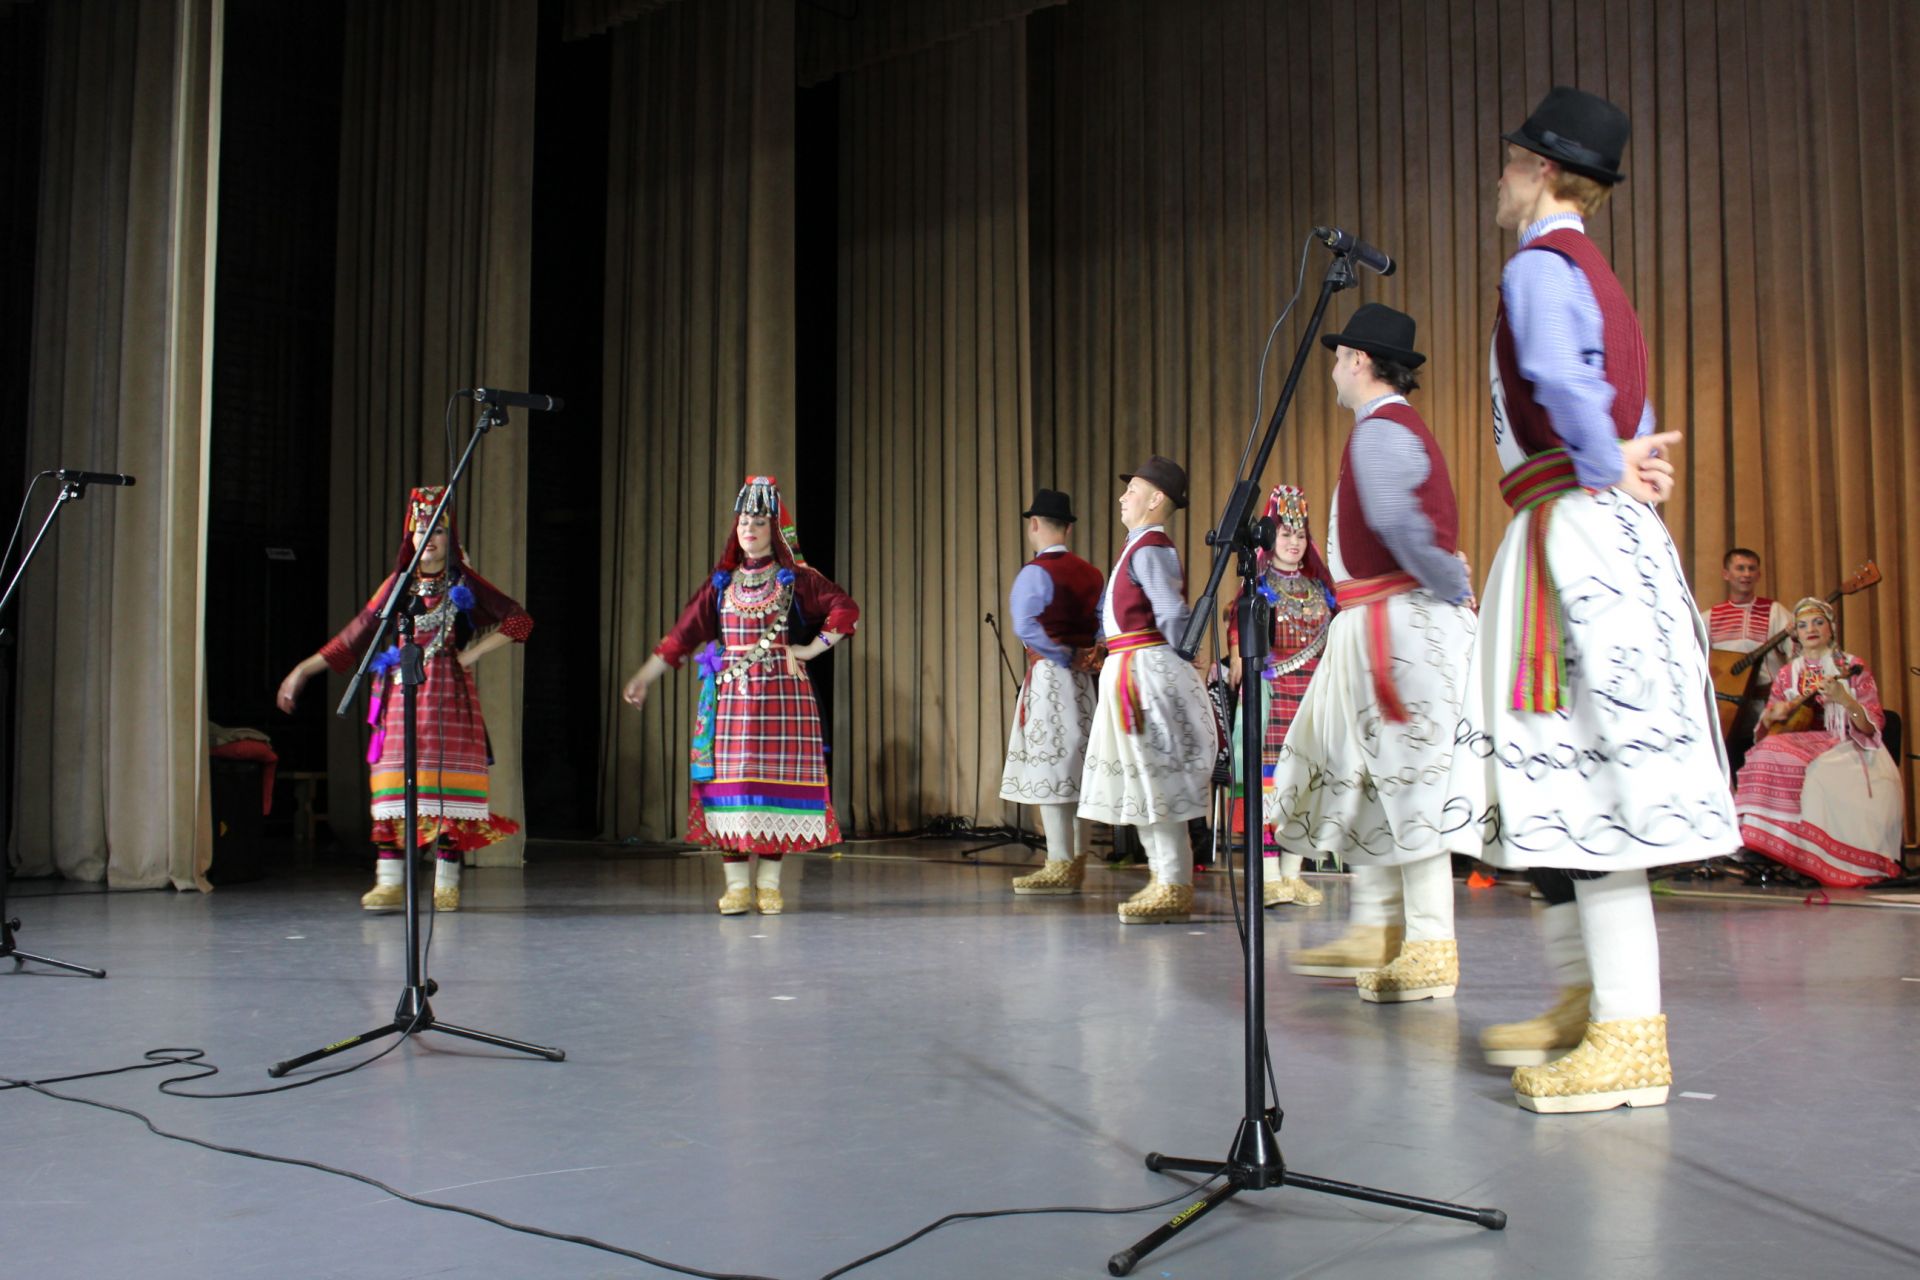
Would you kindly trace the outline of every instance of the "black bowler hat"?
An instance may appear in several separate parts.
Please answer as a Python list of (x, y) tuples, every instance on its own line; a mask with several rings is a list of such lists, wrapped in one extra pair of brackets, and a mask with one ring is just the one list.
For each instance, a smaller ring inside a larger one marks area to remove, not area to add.
[(1322, 335), (1321, 342), (1330, 350), (1343, 346), (1397, 362), (1411, 369), (1422, 365), (1427, 357), (1412, 348), (1416, 338), (1416, 323), (1411, 316), (1379, 303), (1365, 303), (1357, 309), (1341, 333)]
[(1021, 513), (1022, 518), (1038, 516), (1062, 524), (1073, 524), (1076, 518), (1072, 511), (1070, 495), (1064, 492), (1046, 488), (1038, 488), (1030, 507)]
[(1607, 100), (1581, 90), (1562, 86), (1552, 88), (1520, 128), (1502, 135), (1503, 139), (1559, 163), (1566, 170), (1612, 185), (1625, 180), (1619, 164), (1631, 131), (1627, 113)]
[(1133, 473), (1122, 473), (1119, 478), (1123, 481), (1130, 481), (1137, 476), (1146, 480), (1169, 498), (1176, 509), (1183, 509), (1188, 505), (1186, 472), (1180, 465), (1163, 456), (1153, 455)]

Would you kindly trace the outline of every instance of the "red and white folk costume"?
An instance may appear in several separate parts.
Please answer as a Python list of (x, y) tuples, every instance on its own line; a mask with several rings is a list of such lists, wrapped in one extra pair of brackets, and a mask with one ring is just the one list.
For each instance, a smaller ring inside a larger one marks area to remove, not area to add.
[[(1757, 597), (1744, 604), (1726, 601), (1712, 607), (1705, 616), (1709, 648), (1744, 654), (1751, 652), (1774, 635), (1792, 627), (1792, 617), (1782, 602), (1764, 597)], [(1791, 642), (1774, 650), (1761, 664), (1761, 677), (1770, 684), (1791, 649)]]
[[(1109, 575), (1100, 611), (1105, 657), (1080, 789), (1079, 818), (1138, 829), (1154, 877), (1151, 884), (1117, 909), (1124, 923), (1180, 923), (1189, 919), (1192, 901), (1192, 861), (1186, 823), (1209, 812), (1212, 765), (1220, 744), (1218, 724), (1198, 671), (1170, 646), (1186, 626), (1189, 613), (1178, 550), (1159, 523), (1133, 528)], [(1184, 468), (1156, 455), (1134, 473), (1165, 497), (1174, 509), (1185, 508), (1187, 486)]]
[[(475, 572), (466, 560), (448, 511), (443, 517), (449, 542), (445, 566), (436, 574), (419, 573), (405, 607), (413, 619), (413, 643), (425, 649), (425, 680), (416, 693), (417, 848), (437, 844), (436, 909), (457, 910), (462, 855), (519, 831), (517, 821), (494, 814), (489, 807), (490, 750), (473, 675), (458, 659), (463, 650), (495, 628), (515, 643), (526, 641), (534, 622), (521, 606)], [(403, 703), (398, 667), (400, 651), (396, 637), (392, 647), (373, 661), (370, 722), (376, 727), (369, 748), (372, 834), (379, 856), (376, 885), (362, 901), (370, 911), (397, 907), (403, 871), (404, 763)], [(393, 570), (354, 619), (319, 651), (329, 669), (349, 675), (361, 660), (377, 626), (377, 615), (393, 584), (414, 557), (416, 535), (440, 500), (442, 486), (412, 489)]]
[[(1466, 568), (1458, 556), (1458, 510), (1446, 462), (1432, 433), (1404, 395), (1379, 392), (1379, 375), (1343, 388), (1356, 422), (1345, 446), (1330, 521), (1329, 557), (1338, 603), (1323, 657), (1287, 737), (1270, 795), (1269, 820), (1285, 849), (1332, 851), (1353, 869), (1348, 932), (1328, 944), (1293, 954), (1288, 967), (1307, 976), (1353, 977), (1358, 996), (1376, 1004), (1452, 997), (1459, 981), (1450, 854), (1477, 847), (1476, 809), (1459, 795), (1450, 778), (1451, 744), (1468, 686), (1465, 672), (1476, 626)], [(1378, 303), (1357, 308), (1345, 332), (1322, 340), (1411, 370), (1421, 364), (1413, 318)]]
[[(1014, 578), (1009, 595), (1008, 615), (1011, 627), (1025, 646), (1027, 662), (1008, 745), (1000, 794), (1002, 799), (1038, 808), (1047, 843), (1045, 865), (1036, 872), (1015, 878), (1012, 887), (1017, 896), (1075, 894), (1083, 881), (1086, 856), (1085, 826), (1075, 819), (1088, 738), (1097, 698), (1096, 679), (1078, 663), (1095, 641), (1104, 579), (1100, 570), (1059, 543), (1041, 548)], [(1075, 522), (1069, 494), (1042, 488), (1022, 518), (1039, 517), (1062, 527)]]
[[(1303, 560), (1290, 568), (1282, 566), (1271, 549), (1258, 552), (1261, 589), (1268, 600), (1272, 615), (1269, 655), (1261, 672), (1263, 814), (1286, 738), (1324, 651), (1335, 605), (1332, 577), (1310, 535), (1308, 501), (1303, 489), (1282, 483), (1270, 492), (1264, 515), (1275, 523), (1276, 536), (1289, 534), (1307, 539)], [(1301, 877), (1303, 854), (1266, 850), (1262, 861), (1264, 905), (1320, 905), (1324, 896)], [(1227, 626), (1229, 653), (1238, 657), (1238, 628)], [(1230, 618), (1237, 618), (1237, 602), (1227, 610)]]
[[(675, 670), (697, 654), (705, 687), (695, 728), (687, 839), (723, 851), (728, 889), (719, 906), (723, 914), (742, 914), (752, 906), (769, 915), (784, 909), (778, 886), (783, 854), (829, 847), (842, 839), (830, 798), (818, 706), (810, 678), (788, 671), (787, 650), (827, 633), (844, 639), (856, 630), (860, 612), (849, 594), (803, 561), (792, 523), (772, 477), (749, 477), (735, 502), (736, 513), (768, 517), (773, 524), (771, 554), (748, 560), (733, 527), (713, 575), (693, 596), (653, 654)], [(759, 864), (750, 889), (749, 857), (757, 855)]]
[[(1761, 739), (1747, 754), (1734, 797), (1743, 843), (1827, 885), (1853, 887), (1900, 874), (1899, 859), (1903, 831), (1903, 795), (1899, 771), (1881, 739), (1885, 716), (1872, 672), (1857, 657), (1833, 648), (1815, 657), (1797, 657), (1774, 677), (1768, 705), (1781, 706), (1808, 695), (1821, 720), (1818, 728), (1801, 732), (1776, 732)], [(1851, 721), (1848, 709), (1820, 691), (1841, 680), (1866, 714), (1870, 731)], [(1833, 606), (1812, 596), (1798, 603), (1796, 613), (1820, 612), (1833, 624)]]

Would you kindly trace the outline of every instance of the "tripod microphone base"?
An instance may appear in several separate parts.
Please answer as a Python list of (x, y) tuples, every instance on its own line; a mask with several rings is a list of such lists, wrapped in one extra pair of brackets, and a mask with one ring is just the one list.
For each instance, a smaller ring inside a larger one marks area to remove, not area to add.
[(557, 1062), (565, 1060), (565, 1051), (438, 1021), (427, 998), (438, 991), (437, 983), (429, 982), (404, 988), (392, 1021), (332, 1043), (298, 1057), (274, 1064), (268, 1071), (270, 1077), (279, 1078), (296, 1069), (352, 1048), (395, 1034), (416, 1034), (432, 1031), (541, 1057)]
[(12, 958), (17, 972), (25, 963), (31, 962), (100, 979), (108, 977), (106, 971), (35, 954), (18, 949), (14, 940), (13, 932), (21, 926), (17, 919), (0, 921), (0, 960)]
[(1467, 1206), (1307, 1175), (1286, 1169), (1278, 1148), (1277, 1136), (1269, 1118), (1263, 1115), (1257, 1121), (1243, 1119), (1234, 1143), (1233, 1155), (1225, 1160), (1212, 1160), (1148, 1153), (1144, 1163), (1151, 1172), (1182, 1171), (1224, 1180), (1217, 1186), (1129, 1248), (1109, 1257), (1108, 1272), (1115, 1276), (1127, 1276), (1138, 1262), (1221, 1204), (1239, 1193), (1284, 1185), (1473, 1223), (1492, 1230), (1503, 1230), (1508, 1220), (1503, 1210)]

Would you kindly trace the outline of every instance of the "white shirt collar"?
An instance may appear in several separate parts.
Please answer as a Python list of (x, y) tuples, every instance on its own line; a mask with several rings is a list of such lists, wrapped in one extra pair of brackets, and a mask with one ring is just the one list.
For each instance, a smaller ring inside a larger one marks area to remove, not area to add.
[(1584, 221), (1580, 213), (1564, 212), (1547, 216), (1538, 220), (1523, 230), (1519, 238), (1519, 246), (1523, 249), (1542, 236), (1552, 231), (1570, 228), (1584, 233)]
[(1368, 402), (1355, 411), (1356, 421), (1363, 421), (1377, 413), (1380, 408), (1393, 403), (1411, 404), (1406, 397), (1397, 393), (1390, 393), (1378, 397)]
[(1042, 556), (1066, 553), (1068, 547), (1063, 543), (1057, 543), (1042, 549), (1036, 553), (1036, 556)]
[(1156, 523), (1138, 528), (1128, 534), (1127, 542), (1130, 543), (1150, 532), (1164, 531), (1164, 525)]

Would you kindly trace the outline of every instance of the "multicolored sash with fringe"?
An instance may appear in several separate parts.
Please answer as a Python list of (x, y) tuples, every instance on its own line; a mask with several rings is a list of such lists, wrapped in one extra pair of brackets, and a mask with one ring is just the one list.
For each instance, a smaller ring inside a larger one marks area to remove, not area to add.
[(1406, 723), (1409, 717), (1393, 683), (1389, 610), (1378, 606), (1393, 597), (1412, 591), (1420, 584), (1411, 574), (1402, 571), (1361, 579), (1349, 579), (1335, 583), (1336, 604), (1340, 611), (1365, 607), (1368, 651), (1376, 700), (1385, 719), (1393, 723)]
[(1138, 734), (1143, 718), (1143, 708), (1132, 666), (1133, 656), (1139, 650), (1167, 644), (1165, 637), (1155, 629), (1148, 629), (1124, 633), (1106, 640), (1108, 655), (1120, 654), (1120, 668), (1117, 687), (1121, 698), (1122, 725), (1128, 734)]
[(1515, 680), (1510, 695), (1511, 710), (1549, 713), (1560, 709), (1566, 701), (1566, 672), (1564, 622), (1560, 594), (1552, 576), (1546, 550), (1549, 525), (1554, 503), (1560, 496), (1581, 488), (1569, 451), (1557, 447), (1535, 455), (1506, 474), (1500, 482), (1502, 497), (1516, 514), (1534, 512), (1527, 534), (1523, 600), (1514, 641)]

